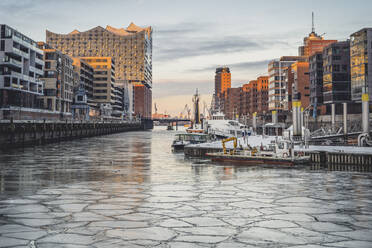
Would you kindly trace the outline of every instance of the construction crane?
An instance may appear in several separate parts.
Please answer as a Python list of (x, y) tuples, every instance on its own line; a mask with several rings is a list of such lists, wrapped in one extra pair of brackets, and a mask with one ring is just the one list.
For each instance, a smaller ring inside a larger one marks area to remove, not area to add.
[(225, 144), (226, 142), (233, 141), (234, 148), (231, 152), (230, 150), (230, 155), (234, 155), (236, 151), (237, 145), (237, 138), (235, 137), (229, 137), (231, 138), (224, 139), (222, 140), (223, 152), (225, 154), (227, 154), (227, 152)]
[(189, 120), (190, 118), (191, 109), (188, 107), (187, 103), (184, 108), (180, 113), (180, 117), (182, 118), (186, 118), (186, 116)]
[(191, 113), (191, 107), (190, 109), (186, 103), (187, 111), (187, 118), (190, 119)]
[(207, 113), (210, 118), (211, 116), (211, 109), (207, 107), (209, 106), (207, 104), (204, 100), (203, 103), (203, 118), (207, 119)]

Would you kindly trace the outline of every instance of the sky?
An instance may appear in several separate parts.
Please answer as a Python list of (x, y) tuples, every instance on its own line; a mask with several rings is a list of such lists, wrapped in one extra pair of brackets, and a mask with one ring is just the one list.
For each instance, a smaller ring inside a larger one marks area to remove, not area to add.
[(68, 33), (75, 29), (84, 31), (99, 25), (103, 27), (107, 25), (119, 28), (126, 27), (132, 22), (140, 26), (153, 26), (153, 102), (157, 103), (158, 111), (178, 115), (184, 108), (185, 104), (191, 105), (192, 94), (198, 89), (203, 104), (209, 105), (214, 89), (214, 80), (215, 68), (219, 66), (229, 66), (232, 74), (232, 86), (237, 87), (267, 73), (268, 61), (286, 55), (296, 55), (304, 37), (311, 32), (311, 11), (315, 12), (315, 29), (318, 34), (324, 34), (325, 39), (345, 40), (354, 32), (365, 27), (372, 27), (372, 0), (320, 0), (305, 1), (291, 0), (270, 1), (232, 0), (228, 1), (212, 0), (56, 0), (0, 0), (0, 23), (5, 23), (37, 41), (45, 41), (45, 29), (58, 33)]

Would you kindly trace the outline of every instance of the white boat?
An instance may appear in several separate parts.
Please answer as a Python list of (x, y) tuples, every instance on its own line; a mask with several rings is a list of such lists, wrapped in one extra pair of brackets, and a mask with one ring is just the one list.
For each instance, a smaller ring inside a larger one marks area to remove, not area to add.
[(250, 135), (251, 131), (249, 130), (248, 130), (247, 126), (242, 124), (235, 120), (230, 120), (226, 119), (224, 114), (220, 112), (218, 112), (212, 115), (212, 119), (204, 121), (204, 132), (215, 136), (224, 138), (227, 137), (241, 137), (245, 135)]

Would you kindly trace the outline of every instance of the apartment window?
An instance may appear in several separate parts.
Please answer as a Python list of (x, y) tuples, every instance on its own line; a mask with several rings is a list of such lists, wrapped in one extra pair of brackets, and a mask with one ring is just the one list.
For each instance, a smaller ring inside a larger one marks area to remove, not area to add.
[(52, 53), (46, 53), (45, 56), (46, 60), (54, 60), (55, 58), (54, 54)]
[(0, 43), (0, 51), (4, 51), (5, 49), (5, 40), (1, 40)]
[(49, 62), (45, 62), (45, 69), (50, 69), (51, 67), (51, 63)]
[(4, 80), (4, 87), (10, 87), (10, 77), (5, 77)]

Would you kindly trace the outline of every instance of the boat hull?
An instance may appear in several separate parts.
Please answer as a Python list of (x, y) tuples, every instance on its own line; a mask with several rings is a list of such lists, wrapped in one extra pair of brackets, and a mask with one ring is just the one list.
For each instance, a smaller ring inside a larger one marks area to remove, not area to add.
[(210, 158), (211, 158), (212, 161), (222, 163), (231, 163), (245, 165), (284, 165), (291, 166), (299, 164), (305, 164), (309, 162), (310, 161), (306, 159), (302, 159), (280, 158), (269, 157), (257, 156), (245, 156), (239, 155), (217, 154), (213, 154), (210, 153), (205, 155)]
[(172, 145), (172, 151), (175, 152), (179, 152), (184, 150), (185, 144), (178, 144), (176, 145)]

